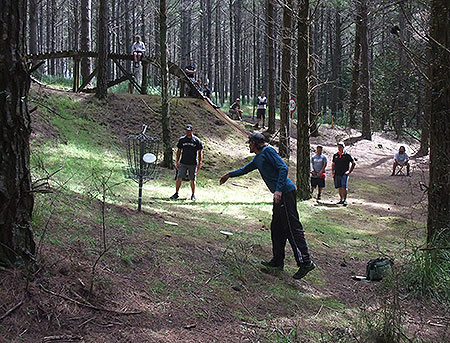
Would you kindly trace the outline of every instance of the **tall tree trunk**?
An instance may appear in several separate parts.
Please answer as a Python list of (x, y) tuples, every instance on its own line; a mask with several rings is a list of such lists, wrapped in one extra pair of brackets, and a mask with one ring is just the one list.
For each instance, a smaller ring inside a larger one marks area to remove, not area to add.
[(213, 64), (213, 50), (214, 48), (212, 42), (212, 24), (213, 26), (212, 19), (212, 3), (211, 5), (212, 0), (206, 0), (207, 28), (207, 44), (208, 48), (207, 55), (207, 83), (209, 84), (209, 88), (212, 92), (213, 88), (213, 74), (212, 70)]
[(432, 92), (430, 134), (430, 177), (428, 193), (428, 207), (427, 240), (428, 244), (436, 240), (438, 244), (446, 245), (450, 244), (450, 120), (450, 13), (448, 0), (431, 0), (431, 52), (432, 56), (431, 65), (431, 77)]
[(233, 79), (234, 75), (233, 64), (233, 50), (234, 46), (233, 33), (234, 32), (233, 27), (233, 13), (234, 9), (233, 4), (233, 0), (229, 0), (229, 14), (230, 12), (229, 21), (229, 25), (230, 29), (229, 34), (229, 40), (230, 44), (229, 47), (230, 49), (229, 54), (230, 52), (229, 61), (229, 90), (230, 90), (229, 94), (230, 98), (229, 99), (230, 105), (234, 102), (235, 98), (236, 98), (234, 93), (233, 95)]
[[(130, 22), (130, 14), (131, 12), (129, 6), (129, 1), (125, 0), (124, 3), (124, 9), (125, 15), (124, 13), (125, 29), (125, 44), (121, 44), (125, 46), (125, 48), (123, 52), (127, 54), (131, 54), (131, 47), (133, 43), (134, 39), (134, 36), (132, 39), (132, 35), (131, 31), (132, 29), (132, 25)], [(131, 62), (127, 61), (126, 66), (127, 71), (130, 72), (131, 70)]]
[(108, 72), (107, 68), (108, 64), (108, 51), (109, 47), (108, 26), (108, 11), (107, 0), (99, 0), (98, 11), (98, 39), (97, 44), (98, 48), (97, 71), (97, 78), (96, 97), (100, 99), (106, 98), (107, 94)]
[[(310, 51), (308, 55), (309, 55), (309, 86), (311, 90), (309, 98), (310, 102), (309, 114), (310, 130), (310, 136), (315, 137), (319, 137), (318, 123), (319, 109), (318, 105), (319, 103), (318, 99), (317, 74), (317, 65), (313, 56), (317, 56), (317, 46), (318, 46), (316, 38), (318, 32), (314, 32), (313, 27), (310, 23), (309, 32), (309, 47)], [(297, 89), (297, 85), (295, 82), (296, 88), (295, 93), (299, 92)], [(317, 29), (317, 26), (314, 28)], [(296, 79), (293, 81), (296, 82)], [(298, 61), (298, 55), (297, 58)]]
[(200, 74), (203, 74), (205, 70), (204, 63), (206, 58), (205, 57), (205, 52), (207, 47), (205, 45), (205, 28), (206, 24), (205, 19), (204, 0), (199, 0), (200, 4), (200, 13), (199, 17), (200, 21), (199, 26), (200, 26), (199, 35), (200, 40), (199, 49), (199, 55), (200, 57), (198, 66), (199, 71), (197, 73), (197, 79), (201, 79)]
[(361, 76), (362, 120), (362, 137), (365, 139), (371, 140), (372, 136), (371, 127), (371, 98), (370, 85), (369, 62), (368, 30), (368, 13), (367, 0), (360, 0), (361, 12)]
[(398, 89), (402, 89), (397, 96), (397, 99), (395, 108), (393, 112), (393, 116), (392, 120), (397, 139), (401, 136), (403, 130), (405, 115), (406, 105), (408, 101), (407, 96), (408, 91), (409, 93), (409, 88), (407, 84), (407, 77), (408, 69), (407, 67), (405, 50), (402, 44), (405, 44), (406, 32), (408, 30), (404, 30), (406, 21), (405, 16), (403, 11), (399, 11), (398, 15), (399, 25), (403, 29), (398, 32), (399, 37), (399, 41), (397, 47), (398, 66), (397, 71), (396, 80)]
[(242, 89), (241, 80), (241, 63), (240, 59), (241, 47), (241, 39), (242, 13), (241, 9), (242, 1), (236, 1), (234, 5), (234, 35), (235, 33), (234, 42), (234, 62), (233, 85), (233, 90), (234, 98), (239, 97), (241, 93)]
[(297, 112), (298, 116), (297, 133), (297, 198), (304, 200), (311, 198), (310, 187), (310, 154), (309, 131), (309, 112), (310, 108), (309, 99), (309, 76), (308, 72), (309, 60), (309, 0), (298, 0), (299, 12), (298, 24), (297, 53), (297, 95), (298, 105)]
[(31, 178), (29, 162), (29, 139), (31, 131), (29, 114), (26, 101), (30, 85), (30, 80), (23, 60), (24, 50), (24, 40), (23, 24), (26, 19), (26, 0), (1, 0), (0, 5), (0, 46), (0, 107), (0, 168), (0, 264), (9, 266), (20, 265), (30, 260), (35, 253), (35, 246), (31, 224), (31, 219), (34, 201), (31, 189)]
[(74, 19), (73, 24), (73, 28), (69, 27), (68, 26), (68, 30), (73, 30), (74, 39), (73, 40), (73, 49), (78, 51), (79, 47), (79, 33), (80, 29), (79, 24), (79, 16), (78, 5), (79, 1), (75, 0), (74, 0), (72, 5), (73, 7), (73, 15)]
[(162, 104), (161, 113), (164, 155), (163, 166), (172, 169), (173, 167), (173, 153), (172, 149), (170, 121), (168, 90), (168, 67), (166, 50), (167, 52), (167, 9), (166, 0), (160, 0), (159, 2), (160, 12), (159, 10), (160, 16), (159, 24), (160, 30), (160, 47), (161, 51), (160, 53), (161, 75), (161, 102)]
[(145, 38), (149, 38), (146, 35), (146, 5), (145, 7), (146, 2), (145, 0), (141, 0), (141, 23), (140, 21), (141, 26), (140, 29), (142, 41), (144, 41), (148, 49), (148, 45), (149, 41)]
[(358, 4), (357, 7), (355, 22), (355, 37), (354, 54), (352, 74), (352, 85), (350, 97), (349, 118), (349, 128), (356, 128), (356, 120), (355, 111), (357, 106), (358, 100), (359, 73), (360, 69), (360, 63), (361, 41), (361, 8)]
[[(227, 89), (226, 85), (228, 84), (226, 81), (227, 74), (226, 73), (226, 60), (225, 56), (226, 54), (226, 50), (224, 42), (226, 41), (226, 34), (225, 29), (221, 29), (222, 32), (223, 33), (219, 34), (219, 39), (221, 40), (220, 45), (219, 43), (221, 54), (220, 52), (222, 63), (220, 64), (221, 70), (220, 76), (221, 80), (220, 83), (221, 95), (220, 104), (224, 104), (225, 101), (227, 96), (226, 95)], [(225, 24), (225, 18), (223, 24)], [(221, 28), (222, 28), (222, 22), (221, 24)]]
[(220, 7), (220, 2), (217, 1), (215, 11), (215, 36), (214, 65), (214, 88), (210, 87), (211, 91), (215, 90), (215, 102), (220, 103), (219, 97), (220, 91), (220, 65), (223, 64), (219, 62), (220, 50), (220, 17), (219, 13)]
[(275, 133), (275, 110), (276, 102), (275, 79), (275, 73), (276, 75), (275, 66), (274, 39), (274, 7), (273, 0), (267, 0), (267, 35), (268, 57), (268, 129), (267, 131), (272, 134)]
[[(90, 40), (91, 34), (91, 0), (81, 0), (81, 29), (80, 46), (81, 50), (86, 51), (91, 50), (91, 44)], [(91, 63), (89, 58), (83, 58), (81, 61), (81, 73), (83, 81), (87, 79), (91, 72)]]
[[(336, 119), (338, 117), (339, 107), (340, 77), (341, 71), (341, 36), (340, 38), (341, 30), (340, 12), (339, 8), (334, 8), (335, 12), (334, 43), (333, 49), (331, 51), (331, 69), (332, 76), (331, 97), (330, 104), (332, 116)], [(331, 25), (330, 27), (330, 37), (332, 36)]]
[(37, 4), (37, 0), (29, 0), (29, 53), (32, 54), (37, 54), (38, 49), (37, 48), (37, 17), (38, 11)]
[[(186, 67), (190, 58), (190, 45), (192, 44), (190, 34), (191, 17), (190, 10), (190, 0), (183, 0), (180, 2), (181, 10), (181, 19), (180, 42), (180, 47), (181, 67), (184, 68)], [(186, 88), (185, 82), (182, 81), (180, 84), (181, 86), (180, 92), (180, 96), (183, 97), (185, 92), (185, 86)]]
[[(422, 156), (428, 155), (429, 149), (430, 125), (432, 103), (432, 86), (428, 80), (425, 80), (424, 100), (423, 113), (421, 124), (421, 129), (420, 146), (419, 150), (416, 155), (417, 157)], [(427, 65), (427, 75), (430, 81), (432, 78), (432, 74), (431, 65)], [(427, 57), (428, 61), (432, 61), (431, 50), (431, 45), (427, 49)]]
[(257, 23), (256, 6), (256, 0), (252, 0), (252, 10), (255, 15), (253, 17), (253, 28), (252, 32), (253, 40), (252, 44), (253, 52), (253, 82), (252, 105), (252, 120), (254, 120), (255, 115), (256, 103), (258, 95), (258, 89), (257, 70), (258, 64), (257, 53), (259, 49), (259, 40), (257, 39), (256, 28)]
[(38, 28), (39, 32), (38, 39), (38, 53), (42, 53), (44, 50), (44, 4), (41, 0), (38, 5), (39, 9), (39, 20), (38, 18), (39, 23)]
[(289, 157), (290, 151), (290, 119), (289, 106), (290, 84), (291, 54), (291, 44), (292, 36), (291, 38), (292, 24), (292, 0), (285, 0), (283, 8), (282, 47), (281, 84), (280, 119), (280, 129), (279, 152), (280, 156), (285, 157)]

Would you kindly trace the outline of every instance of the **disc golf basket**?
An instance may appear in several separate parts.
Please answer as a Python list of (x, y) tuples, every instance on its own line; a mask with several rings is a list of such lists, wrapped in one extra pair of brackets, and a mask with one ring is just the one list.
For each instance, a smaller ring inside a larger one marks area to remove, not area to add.
[(143, 125), (143, 129), (141, 133), (137, 135), (131, 135), (127, 137), (127, 152), (128, 166), (125, 170), (125, 176), (128, 178), (133, 180), (139, 184), (138, 211), (141, 211), (142, 195), (142, 188), (144, 183), (150, 180), (157, 178), (158, 174), (158, 167), (157, 167), (159, 155), (160, 139), (156, 137), (147, 136), (145, 133), (148, 125)]

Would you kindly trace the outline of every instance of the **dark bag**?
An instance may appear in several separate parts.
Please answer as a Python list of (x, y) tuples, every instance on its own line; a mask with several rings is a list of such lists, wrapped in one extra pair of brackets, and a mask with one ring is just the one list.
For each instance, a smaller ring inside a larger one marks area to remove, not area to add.
[(392, 267), (393, 263), (390, 259), (386, 258), (375, 258), (377, 259), (372, 259), (367, 263), (366, 272), (366, 279), (372, 281), (377, 281), (381, 280), (388, 275), (392, 274)]

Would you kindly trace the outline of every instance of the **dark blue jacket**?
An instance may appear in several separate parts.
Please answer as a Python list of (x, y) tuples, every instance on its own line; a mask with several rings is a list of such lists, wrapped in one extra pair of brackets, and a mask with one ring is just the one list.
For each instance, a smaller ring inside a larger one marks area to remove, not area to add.
[(252, 161), (242, 168), (229, 173), (230, 177), (237, 177), (248, 173), (256, 169), (258, 169), (264, 181), (269, 189), (273, 194), (276, 190), (284, 194), (296, 190), (294, 183), (288, 178), (288, 167), (277, 153), (272, 147), (267, 146), (263, 148), (261, 152), (254, 157)]

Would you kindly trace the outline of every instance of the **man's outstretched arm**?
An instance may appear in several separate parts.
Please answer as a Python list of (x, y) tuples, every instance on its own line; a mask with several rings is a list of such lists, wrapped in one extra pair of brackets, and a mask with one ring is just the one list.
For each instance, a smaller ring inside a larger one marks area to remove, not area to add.
[(220, 179), (220, 185), (221, 185), (226, 182), (229, 178), (230, 176), (228, 172), (227, 174), (223, 175)]

